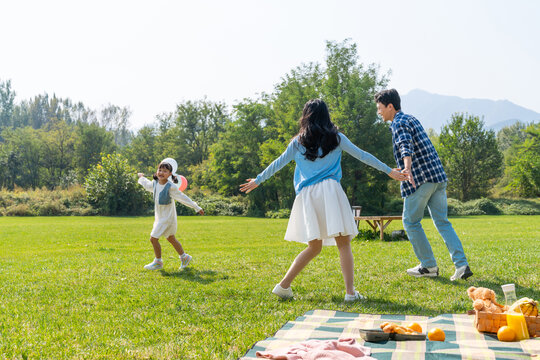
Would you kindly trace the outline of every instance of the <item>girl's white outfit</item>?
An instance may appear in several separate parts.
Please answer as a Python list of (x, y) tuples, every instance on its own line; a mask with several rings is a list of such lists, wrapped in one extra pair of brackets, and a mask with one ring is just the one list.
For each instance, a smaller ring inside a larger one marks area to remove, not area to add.
[[(324, 157), (320, 157), (312, 161), (305, 158), (306, 149), (299, 143), (298, 138), (294, 138), (280, 157), (275, 160), (261, 173), (257, 177), (255, 181), (258, 185), (266, 180), (292, 160), (296, 162), (294, 181), (296, 195), (285, 236), (285, 240), (305, 243), (317, 239), (323, 240), (323, 245), (336, 245), (335, 236), (356, 236), (358, 232), (348, 199), (340, 184), (342, 175), (341, 164), (341, 153), (345, 151), (361, 161), (389, 175), (392, 169), (370, 154), (358, 148), (343, 134), (339, 132), (339, 145)], [(318, 153), (322, 156), (322, 148)]]
[(293, 205), (286, 233), (284, 239), (290, 241), (295, 241), (305, 243), (317, 239), (322, 239), (325, 246), (336, 245), (335, 236), (345, 236), (350, 235), (354, 237), (358, 234), (358, 230), (356, 226), (350, 205), (346, 195), (341, 186), (338, 182), (332, 179), (327, 179), (317, 183), (303, 188), (296, 197)]
[[(152, 231), (150, 235), (155, 238), (168, 237), (175, 234), (177, 230), (177, 216), (175, 203), (174, 199), (198, 212), (202, 209), (193, 201), (189, 197), (179, 190), (178, 186), (170, 181), (162, 185), (156, 180), (151, 181), (144, 177), (140, 177), (138, 181), (144, 188), (146, 190), (153, 193), (155, 205), (155, 220)], [(163, 199), (170, 199), (168, 203), (164, 204)], [(166, 189), (168, 189), (168, 194), (161, 194)]]

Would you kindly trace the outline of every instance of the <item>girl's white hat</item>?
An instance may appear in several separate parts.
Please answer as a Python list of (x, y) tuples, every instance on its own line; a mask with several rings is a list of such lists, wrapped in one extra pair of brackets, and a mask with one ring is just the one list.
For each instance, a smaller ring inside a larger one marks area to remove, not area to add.
[(170, 158), (166, 158), (160, 163), (167, 163), (171, 165), (172, 169), (172, 176), (178, 176), (178, 174), (176, 174), (177, 168), (178, 170), (178, 165), (176, 161), (174, 159)]

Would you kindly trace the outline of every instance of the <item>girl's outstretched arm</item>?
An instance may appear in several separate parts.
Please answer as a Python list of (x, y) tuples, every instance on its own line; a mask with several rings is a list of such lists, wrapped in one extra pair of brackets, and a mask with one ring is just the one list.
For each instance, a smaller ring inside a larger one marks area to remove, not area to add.
[(289, 144), (284, 152), (276, 159), (262, 172), (255, 178), (246, 179), (246, 183), (240, 185), (240, 191), (248, 193), (250, 192), (259, 186), (259, 184), (265, 181), (295, 158), (294, 156), (296, 149), (295, 145), (296, 139), (293, 139)]
[(171, 186), (169, 189), (169, 194), (174, 200), (178, 201), (187, 206), (192, 208), (197, 212), (203, 216), (204, 212), (200, 206), (177, 188), (176, 186)]
[(150, 192), (153, 192), (153, 186), (152, 181), (151, 181), (145, 177), (143, 173), (138, 173), (139, 179), (138, 178), (138, 183), (142, 185), (144, 189)]
[(400, 172), (401, 169), (393, 169), (388, 166), (371, 154), (367, 152), (362, 150), (352, 143), (344, 134), (340, 133), (340, 139), (341, 137), (340, 145), (342, 149), (357, 159), (372, 167), (377, 169), (380, 171), (385, 173), (392, 178), (399, 181), (404, 181), (407, 179), (407, 175)]
[(254, 189), (263, 182), (267, 180), (291, 161), (294, 159), (295, 153), (297, 150), (296, 142), (297, 144), (297, 140), (295, 137), (289, 144), (284, 152), (276, 159), (262, 172), (254, 179), (247, 179), (248, 183), (242, 184), (240, 190), (247, 193)]

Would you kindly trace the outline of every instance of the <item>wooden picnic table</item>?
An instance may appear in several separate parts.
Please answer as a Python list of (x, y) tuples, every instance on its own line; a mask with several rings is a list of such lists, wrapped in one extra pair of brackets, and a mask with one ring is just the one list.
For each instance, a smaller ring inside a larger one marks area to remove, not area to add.
[(391, 221), (396, 220), (402, 220), (402, 216), (354, 216), (355, 221), (364, 220), (372, 227), (376, 232), (378, 227), (380, 234), (380, 239), (383, 240), (384, 229), (388, 226)]

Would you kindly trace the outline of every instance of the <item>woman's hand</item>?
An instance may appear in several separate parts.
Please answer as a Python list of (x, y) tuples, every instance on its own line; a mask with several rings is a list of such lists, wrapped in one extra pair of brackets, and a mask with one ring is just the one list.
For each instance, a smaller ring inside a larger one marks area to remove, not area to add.
[(409, 179), (409, 175), (401, 172), (401, 169), (395, 168), (387, 175), (394, 179), (398, 181), (405, 181)]
[(245, 180), (249, 182), (240, 185), (240, 191), (243, 192), (248, 193), (250, 192), (259, 186), (255, 181), (255, 179), (247, 179)]

